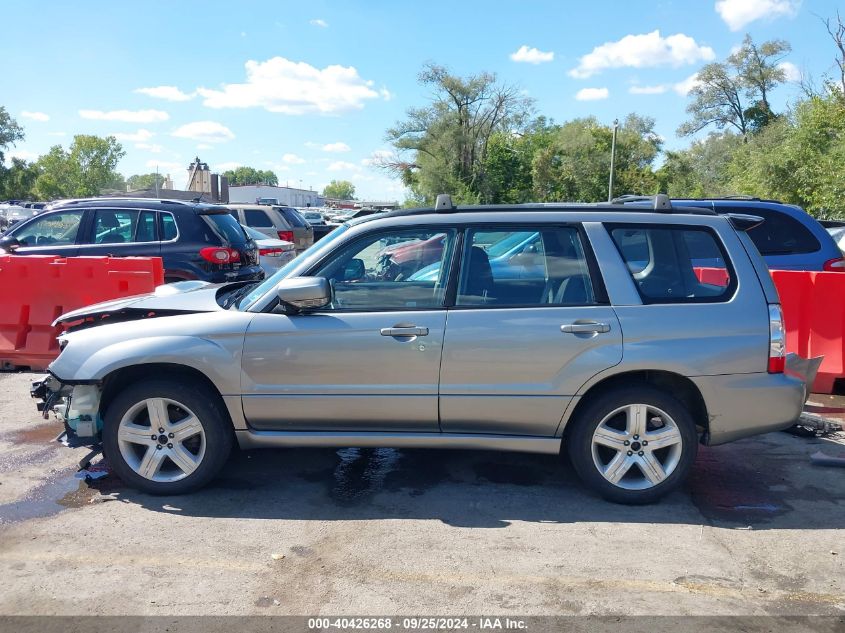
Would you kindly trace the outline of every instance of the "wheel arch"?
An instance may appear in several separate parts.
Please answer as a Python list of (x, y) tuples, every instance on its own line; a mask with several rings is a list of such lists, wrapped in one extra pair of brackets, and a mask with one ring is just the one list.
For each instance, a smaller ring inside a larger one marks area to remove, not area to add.
[(236, 422), (236, 418), (218, 388), (210, 378), (201, 371), (191, 366), (172, 363), (157, 362), (130, 365), (113, 370), (102, 379), (102, 383), (100, 402), (100, 411), (103, 415), (110, 404), (123, 388), (141, 380), (153, 378), (160, 379), (188, 380), (202, 385), (213, 394), (230, 423)]
[(571, 410), (567, 412), (563, 421), (562, 445), (566, 443), (567, 436), (573, 426), (569, 424), (591, 402), (610, 390), (619, 387), (629, 387), (639, 385), (647, 385), (661, 390), (678, 399), (689, 411), (699, 431), (699, 435), (703, 438), (709, 433), (709, 417), (705, 401), (699, 389), (691, 379), (675, 372), (660, 370), (633, 370), (609, 376), (590, 386)]

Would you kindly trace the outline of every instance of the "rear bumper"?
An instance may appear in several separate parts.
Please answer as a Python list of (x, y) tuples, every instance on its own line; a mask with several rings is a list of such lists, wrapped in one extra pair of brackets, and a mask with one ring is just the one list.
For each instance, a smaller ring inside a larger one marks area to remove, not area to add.
[(745, 374), (691, 377), (704, 398), (709, 418), (709, 429), (704, 439), (704, 444), (717, 445), (755, 435), (789, 428), (800, 417), (806, 397), (806, 384), (799, 378), (785, 374), (754, 373)]
[(245, 281), (262, 280), (265, 275), (264, 271), (260, 265), (254, 265), (256, 266), (244, 267), (235, 270), (223, 271), (216, 271), (211, 273), (207, 273), (203, 280), (215, 283), (225, 283), (239, 281)]

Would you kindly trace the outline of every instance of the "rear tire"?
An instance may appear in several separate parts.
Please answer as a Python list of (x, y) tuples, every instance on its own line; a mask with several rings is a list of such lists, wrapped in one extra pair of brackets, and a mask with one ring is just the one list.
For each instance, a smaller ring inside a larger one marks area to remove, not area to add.
[(572, 420), (566, 448), (574, 468), (584, 483), (604, 498), (621, 504), (645, 504), (653, 502), (677, 488), (686, 478), (697, 454), (698, 434), (692, 416), (682, 403), (667, 393), (648, 385), (614, 388), (595, 397)]
[(211, 481), (225, 464), (232, 447), (232, 426), (220, 396), (198, 381), (176, 378), (172, 380), (154, 379), (130, 385), (113, 399), (104, 415), (103, 442), (104, 452), (113, 470), (126, 484), (143, 492), (159, 495), (177, 495), (197, 490)]

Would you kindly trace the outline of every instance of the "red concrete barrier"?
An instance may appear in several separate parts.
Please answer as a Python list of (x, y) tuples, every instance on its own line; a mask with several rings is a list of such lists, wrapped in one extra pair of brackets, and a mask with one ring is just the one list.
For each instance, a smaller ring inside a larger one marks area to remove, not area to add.
[(771, 274), (779, 293), (784, 316), (787, 351), (796, 353), (805, 358), (824, 356), (822, 363), (813, 386), (813, 391), (820, 393), (833, 393), (836, 378), (845, 378), (845, 275), (839, 272), (821, 272), (772, 270)]
[(28, 256), (0, 255), (0, 366), (5, 368), (28, 367), (35, 369), (44, 369), (59, 353), (56, 337), (62, 332), (61, 326), (55, 328), (50, 324), (62, 313), (102, 301), (145, 293), (164, 283), (162, 262), (160, 258), (136, 258)]

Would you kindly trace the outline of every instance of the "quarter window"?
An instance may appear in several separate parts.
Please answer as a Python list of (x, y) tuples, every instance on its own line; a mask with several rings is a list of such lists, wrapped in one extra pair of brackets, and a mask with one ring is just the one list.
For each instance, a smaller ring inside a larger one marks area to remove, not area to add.
[(22, 246), (58, 246), (75, 244), (82, 217), (83, 210), (52, 213), (47, 214), (38, 218), (17, 230), (13, 230), (12, 234)]
[(519, 227), (505, 230), (468, 230), (463, 254), (456, 305), (461, 306), (491, 305), (495, 307), (549, 305), (587, 305), (596, 303), (595, 295), (579, 233), (576, 229), (569, 227), (534, 228)]
[(724, 301), (732, 294), (735, 286), (732, 270), (728, 264), (725, 254), (713, 232), (705, 228), (650, 226), (614, 226), (609, 227), (611, 236), (624, 260), (644, 303), (671, 303)]
[(443, 305), (454, 238), (454, 230), (408, 230), (377, 234), (353, 243), (311, 274), (326, 277), (333, 288), (332, 308), (343, 310), (398, 310), (439, 308)]
[(169, 241), (175, 239), (178, 235), (176, 222), (174, 216), (169, 213), (161, 213), (162, 231), (162, 241)]

